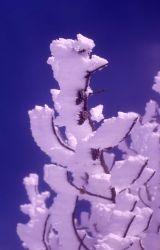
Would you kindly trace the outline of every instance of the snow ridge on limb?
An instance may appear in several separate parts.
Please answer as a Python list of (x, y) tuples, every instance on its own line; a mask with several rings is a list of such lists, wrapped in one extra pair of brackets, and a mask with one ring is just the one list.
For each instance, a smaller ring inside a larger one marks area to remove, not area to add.
[[(64, 164), (70, 156), (71, 157), (72, 157), (74, 150), (62, 140), (57, 127), (54, 124), (54, 111), (51, 109), (46, 105), (44, 107), (38, 106), (36, 106), (34, 110), (29, 111), (30, 123), (31, 127), (32, 135), (34, 139), (37, 144), (41, 149), (43, 151), (50, 157), (52, 161), (54, 160), (60, 164)], [(63, 158), (60, 158), (59, 155), (63, 156)]]
[[(106, 59), (90, 54), (95, 45), (93, 41), (78, 33), (76, 40), (61, 38), (52, 42), (50, 46), (51, 52), (48, 62), (52, 66), (54, 77), (59, 85), (59, 89), (52, 89), (53, 110), (46, 105), (43, 107), (37, 106), (29, 112), (32, 135), (37, 144), (51, 159), (51, 164), (44, 165), (44, 180), (56, 194), (47, 207), (46, 202), (49, 192), (38, 192), (38, 175), (32, 174), (25, 178), (24, 182), (30, 203), (21, 206), (22, 212), (30, 216), (30, 220), (25, 224), (18, 224), (17, 231), (24, 247), (33, 250), (85, 250), (159, 250), (160, 216), (159, 178), (160, 148), (160, 131), (159, 120), (160, 110), (158, 104), (152, 100), (146, 105), (145, 114), (142, 118), (138, 114), (131, 112), (127, 113), (119, 112), (117, 116), (104, 120), (102, 104), (88, 110), (88, 99), (93, 93), (90, 84), (90, 79), (93, 73), (105, 67), (108, 63)], [(156, 84), (153, 88), (158, 92), (158, 75), (156, 79)], [(98, 123), (99, 127), (93, 126)]]
[[(123, 140), (124, 140), (127, 135), (128, 135), (132, 128), (135, 124), (138, 118), (138, 115), (135, 113), (129, 112), (131, 113), (126, 113), (118, 112), (118, 117), (114, 117), (107, 119), (105, 119), (101, 126), (95, 133), (90, 139), (89, 142), (93, 147), (97, 147), (102, 149), (105, 148), (113, 147), (117, 145)], [(103, 135), (105, 135), (106, 140), (105, 141)]]

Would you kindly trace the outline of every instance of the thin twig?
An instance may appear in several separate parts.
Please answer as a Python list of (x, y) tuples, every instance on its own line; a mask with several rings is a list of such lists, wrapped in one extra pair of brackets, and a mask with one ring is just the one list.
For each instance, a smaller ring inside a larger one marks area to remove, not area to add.
[(150, 216), (146, 226), (144, 230), (142, 231), (145, 232), (149, 227), (149, 225), (151, 221), (153, 214), (153, 212)]
[(157, 227), (157, 232), (156, 230), (157, 234), (160, 232), (160, 223)]
[(142, 199), (141, 194), (141, 188), (139, 188), (138, 193), (139, 198), (141, 202), (142, 202), (145, 207), (146, 205), (149, 209), (151, 207)]
[[(91, 75), (97, 71), (100, 70), (106, 66), (108, 64), (104, 64), (106, 65), (101, 66), (96, 69), (92, 71), (87, 71), (85, 76), (86, 82), (85, 80), (85, 85), (84, 89), (83, 89), (79, 91), (78, 92), (78, 98), (76, 100), (76, 104), (80, 104), (83, 100), (83, 107), (79, 115), (80, 117), (79, 122), (78, 120), (78, 124), (82, 125), (85, 121), (86, 120), (88, 119), (89, 124), (93, 132), (94, 130), (95, 132), (95, 128), (94, 123), (91, 118), (91, 116), (88, 110), (88, 97), (89, 97), (86, 93), (86, 92), (88, 88), (90, 83)], [(88, 114), (87, 115), (87, 116), (85, 115), (85, 118), (83, 114)]]
[(152, 179), (156, 172), (155, 170), (152, 174), (144, 184), (145, 185), (147, 185), (150, 180)]
[(51, 250), (51, 248), (48, 244), (48, 242), (47, 244), (45, 239), (47, 227), (48, 221), (51, 215), (49, 214), (48, 214), (45, 221), (44, 226), (42, 237), (42, 241), (45, 247), (45, 250)]
[(125, 135), (120, 141), (121, 142), (126, 139), (126, 138), (129, 134), (135, 125), (138, 119), (138, 117), (136, 117), (133, 121), (133, 122), (129, 129)]
[(100, 160), (101, 166), (102, 166), (105, 173), (108, 174), (110, 173), (109, 170), (108, 166), (105, 161), (104, 158), (104, 152), (102, 149), (100, 152)]
[(131, 244), (127, 247), (122, 250), (127, 250), (133, 245), (133, 241), (132, 243), (129, 243)]
[(123, 235), (124, 239), (126, 237), (131, 225), (133, 222), (136, 216), (135, 214), (131, 219), (127, 226), (127, 227)]
[(142, 166), (138, 174), (137, 173), (137, 177), (134, 179), (133, 180), (131, 183), (132, 184), (134, 184), (137, 179), (140, 178), (141, 175), (143, 171), (148, 163), (148, 160), (146, 160), (144, 164)]
[(78, 250), (81, 250), (82, 244), (83, 241), (84, 243), (85, 236), (86, 238), (86, 234), (85, 234), (82, 239), (82, 242), (80, 244)]
[[(114, 188), (112, 188), (110, 189), (111, 193), (111, 197), (107, 197), (99, 194), (96, 194), (86, 190), (87, 189), (83, 186), (81, 187), (77, 187), (73, 182), (69, 182), (71, 186), (72, 186), (82, 194), (86, 194), (90, 196), (92, 196), (103, 199), (110, 201), (114, 203), (115, 203), (115, 194), (116, 196)], [(68, 181), (68, 176), (69, 172), (67, 170), (66, 175), (67, 175), (67, 179)]]
[(134, 208), (135, 209), (137, 202), (138, 201), (135, 201), (132, 208), (131, 208), (130, 212), (133, 212)]
[(82, 240), (78, 233), (76, 228), (75, 221), (76, 211), (77, 203), (79, 199), (78, 195), (76, 198), (74, 210), (72, 213), (72, 225), (76, 236), (81, 246), (85, 248), (83, 249), (90, 250), (84, 243), (84, 239), (82, 237)]
[(60, 144), (61, 146), (73, 152), (75, 152), (75, 150), (70, 147), (66, 144), (64, 142), (57, 133), (53, 118), (52, 116), (51, 121), (52, 130), (57, 140)]
[(146, 195), (147, 193), (147, 198), (150, 202), (152, 199), (152, 197), (150, 193), (147, 185), (145, 185)]
[(142, 244), (142, 242), (143, 241), (139, 240), (139, 243), (141, 250), (145, 250), (145, 249)]
[(89, 94), (91, 95), (100, 94), (108, 91), (106, 89), (102, 89), (102, 90), (95, 91)]

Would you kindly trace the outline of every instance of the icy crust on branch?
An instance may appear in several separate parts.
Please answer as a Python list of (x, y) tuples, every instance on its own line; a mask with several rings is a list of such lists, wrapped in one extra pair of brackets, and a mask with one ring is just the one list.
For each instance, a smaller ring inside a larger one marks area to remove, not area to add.
[[(53, 70), (54, 76), (59, 85), (59, 89), (51, 89), (54, 108), (37, 106), (29, 112), (32, 135), (37, 145), (50, 157), (52, 164), (44, 165), (44, 180), (56, 195), (47, 207), (46, 200), (49, 196), (49, 192), (38, 192), (38, 176), (30, 173), (29, 177), (23, 178), (30, 204), (21, 205), (21, 211), (29, 216), (29, 221), (25, 224), (18, 224), (17, 231), (24, 247), (30, 250), (118, 250), (159, 250), (160, 228), (160, 191), (159, 182), (160, 176), (159, 172), (160, 156), (160, 128), (159, 124), (160, 116), (159, 104), (152, 100), (147, 103), (143, 118), (132, 112), (124, 113), (119, 111), (117, 117), (104, 119), (103, 112), (103, 106), (99, 105), (88, 110), (88, 99), (93, 93), (89, 81), (92, 73), (108, 64), (107, 60), (91, 54), (92, 50), (95, 45), (93, 41), (79, 34), (75, 40), (61, 38), (52, 42), (50, 47), (52, 56), (47, 60)], [(154, 88), (158, 92), (158, 74)], [(99, 127), (95, 129), (94, 124), (98, 123)], [(80, 205), (86, 203), (87, 209)]]

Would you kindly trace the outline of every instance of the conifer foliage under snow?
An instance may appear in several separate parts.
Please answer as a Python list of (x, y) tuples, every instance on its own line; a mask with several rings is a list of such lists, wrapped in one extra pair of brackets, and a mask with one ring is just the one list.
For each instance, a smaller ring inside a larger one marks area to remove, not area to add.
[[(143, 118), (132, 112), (127, 113), (119, 112), (117, 116), (104, 120), (102, 104), (88, 110), (88, 99), (94, 94), (90, 85), (90, 79), (93, 73), (104, 68), (108, 63), (106, 59), (90, 54), (95, 45), (92, 40), (78, 34), (76, 40), (66, 39), (61, 38), (52, 42), (50, 46), (51, 54), (48, 61), (52, 68), (54, 77), (59, 85), (59, 89), (51, 89), (54, 108), (37, 106), (33, 110), (29, 111), (30, 123), (33, 138), (37, 144), (51, 159), (51, 163), (44, 166), (44, 180), (56, 194), (50, 207), (46, 206), (46, 200), (50, 195), (49, 191), (40, 193), (38, 189), (39, 178), (37, 174), (31, 174), (23, 179), (30, 203), (21, 205), (21, 210), (30, 217), (28, 223), (24, 224), (18, 223), (17, 231), (24, 248), (31, 250), (146, 250), (160, 250), (160, 189), (159, 185), (160, 175), (160, 128), (159, 124), (160, 112), (158, 104), (151, 99), (147, 104)], [(157, 75), (153, 89), (160, 94), (160, 73)], [(89, 206), (88, 210), (78, 208), (83, 201), (88, 202)], [(118, 150), (120, 155), (118, 161), (116, 155)]]

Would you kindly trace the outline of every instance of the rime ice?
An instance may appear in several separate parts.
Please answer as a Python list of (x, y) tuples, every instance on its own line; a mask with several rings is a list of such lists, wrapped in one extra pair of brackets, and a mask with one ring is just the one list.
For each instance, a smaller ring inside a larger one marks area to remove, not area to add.
[[(78, 33), (76, 40), (61, 38), (52, 42), (50, 46), (51, 54), (47, 62), (51, 65), (54, 77), (59, 85), (59, 89), (51, 89), (53, 108), (37, 106), (29, 112), (30, 124), (32, 135), (37, 145), (50, 157), (51, 163), (44, 166), (44, 180), (56, 194), (50, 206), (46, 206), (46, 200), (51, 194), (47, 191), (40, 193), (38, 189), (39, 180), (37, 174), (32, 174), (24, 178), (24, 183), (30, 203), (21, 205), (21, 211), (29, 216), (29, 221), (25, 224), (18, 223), (17, 232), (22, 242), (22, 246), (30, 250), (85, 250), (144, 250), (158, 250), (160, 241), (160, 202), (159, 192), (160, 134), (159, 118), (160, 112), (158, 104), (152, 99), (147, 103), (144, 116), (142, 117), (135, 113), (131, 112), (126, 113), (118, 112), (117, 116), (105, 119), (103, 115), (103, 105), (99, 105), (88, 110), (88, 100), (93, 92), (90, 85), (90, 78), (96, 71), (104, 68), (109, 62), (105, 59), (92, 54), (92, 50), (95, 46), (94, 41)], [(158, 72), (153, 89), (160, 94), (160, 76)], [(119, 150), (123, 156), (117, 161), (115, 148)], [(88, 210), (79, 207), (84, 200), (89, 206)], [(100, 123), (96, 130), (95, 123)]]

